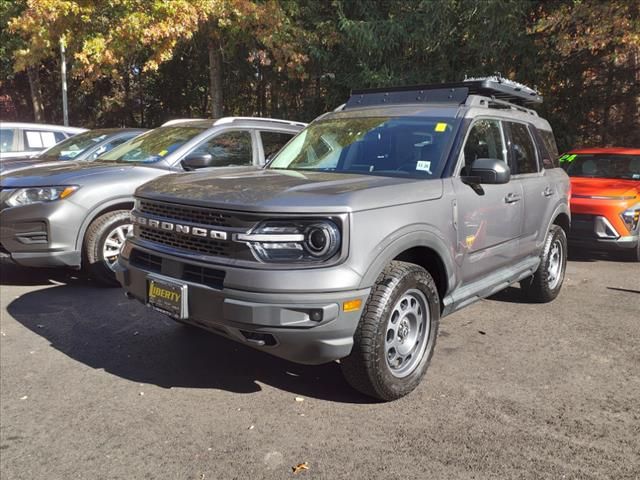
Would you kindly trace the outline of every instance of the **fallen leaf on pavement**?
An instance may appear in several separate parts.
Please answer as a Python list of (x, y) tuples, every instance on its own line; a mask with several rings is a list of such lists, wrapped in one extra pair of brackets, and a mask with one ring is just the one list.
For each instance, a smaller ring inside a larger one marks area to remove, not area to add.
[(304, 462), (292, 467), (292, 470), (295, 475), (296, 474), (309, 469), (309, 465), (308, 462)]
[(304, 398), (302, 397), (295, 397), (295, 401), (298, 402), (303, 402), (304, 400)]

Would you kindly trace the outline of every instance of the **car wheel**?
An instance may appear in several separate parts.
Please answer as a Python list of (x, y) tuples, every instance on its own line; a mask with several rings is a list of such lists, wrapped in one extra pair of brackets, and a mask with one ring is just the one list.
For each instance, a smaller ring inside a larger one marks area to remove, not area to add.
[(341, 368), (346, 379), (354, 388), (365, 394), (387, 402), (402, 397), (415, 389), (426, 372), (435, 347), (440, 315), (439, 295), (433, 278), (425, 269), (415, 264), (392, 261), (379, 276), (371, 292), (354, 336), (354, 345), (350, 355), (341, 360)]
[(544, 246), (540, 264), (533, 276), (519, 283), (522, 289), (527, 298), (538, 303), (544, 303), (549, 302), (555, 299), (559, 293), (562, 286), (565, 274), (567, 258), (567, 240), (565, 232), (560, 226), (552, 225), (547, 235)]
[(90, 275), (97, 281), (106, 286), (119, 286), (115, 276), (114, 268), (122, 245), (132, 226), (129, 210), (117, 210), (108, 212), (94, 220), (89, 227), (85, 236), (84, 247), (84, 255), (85, 265)]

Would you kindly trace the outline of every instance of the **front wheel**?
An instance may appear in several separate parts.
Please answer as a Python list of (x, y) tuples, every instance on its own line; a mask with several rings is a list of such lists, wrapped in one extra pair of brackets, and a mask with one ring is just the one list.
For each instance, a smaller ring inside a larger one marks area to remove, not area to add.
[(559, 293), (562, 286), (565, 274), (567, 258), (567, 239), (564, 231), (559, 225), (552, 225), (547, 235), (541, 257), (541, 261), (539, 266), (533, 276), (521, 282), (521, 287), (526, 297), (535, 302), (542, 303), (550, 302), (556, 298)]
[(356, 389), (367, 395), (387, 401), (403, 397), (415, 389), (425, 374), (435, 347), (440, 315), (439, 297), (434, 280), (425, 269), (415, 264), (392, 261), (379, 276), (366, 304), (354, 337), (354, 345), (350, 355), (341, 360), (342, 371), (348, 382)]
[(132, 227), (129, 210), (117, 210), (108, 212), (94, 220), (89, 227), (85, 236), (84, 249), (84, 261), (90, 275), (98, 282), (106, 286), (119, 286), (114, 272), (114, 268), (118, 258), (120, 249)]

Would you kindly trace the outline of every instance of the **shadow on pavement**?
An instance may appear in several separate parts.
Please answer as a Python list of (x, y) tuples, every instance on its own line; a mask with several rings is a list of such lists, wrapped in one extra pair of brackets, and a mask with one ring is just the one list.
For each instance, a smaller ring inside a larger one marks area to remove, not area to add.
[(0, 285), (5, 286), (40, 286), (64, 284), (71, 284), (81, 282), (85, 284), (93, 283), (80, 270), (68, 268), (31, 268), (19, 266), (10, 262), (6, 262), (0, 263)]
[[(161, 387), (214, 388), (239, 393), (253, 393), (261, 390), (260, 382), (299, 395), (338, 402), (355, 403), (372, 403), (371, 399), (356, 392), (343, 380), (338, 363), (315, 366), (303, 366), (291, 363), (195, 328), (180, 325), (134, 301), (126, 299), (122, 290), (86, 286), (83, 281), (72, 281), (66, 284), (29, 292), (11, 302), (7, 308), (10, 315), (27, 328), (48, 340), (52, 346), (73, 359), (89, 366), (138, 383), (154, 384)], [(41, 271), (37, 274), (15, 270), (3, 273), (3, 285), (24, 285), (29, 278), (46, 285), (49, 275)]]

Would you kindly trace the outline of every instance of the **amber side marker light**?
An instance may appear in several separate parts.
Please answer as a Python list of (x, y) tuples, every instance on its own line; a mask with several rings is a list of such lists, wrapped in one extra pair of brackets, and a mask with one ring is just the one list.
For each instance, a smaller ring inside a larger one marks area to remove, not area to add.
[(69, 196), (77, 190), (79, 188), (76, 186), (68, 186), (70, 187), (66, 187), (60, 194), (59, 198), (62, 199), (63, 199)]
[(362, 299), (353, 299), (355, 300), (351, 300), (343, 302), (343, 311), (346, 312), (356, 311), (360, 309), (362, 303)]

